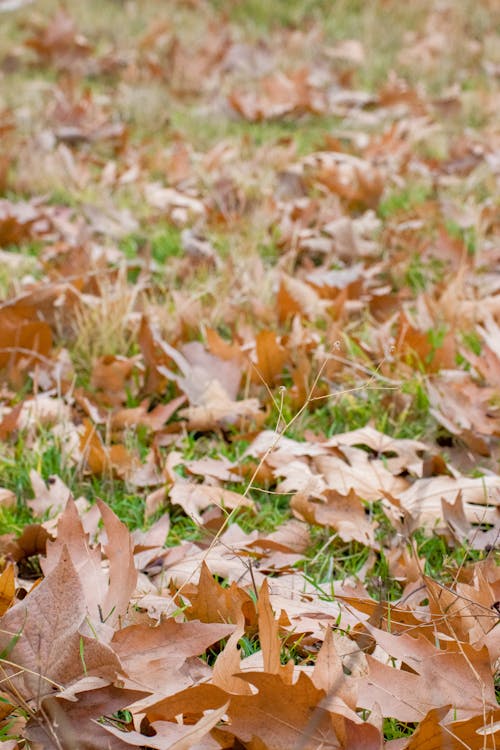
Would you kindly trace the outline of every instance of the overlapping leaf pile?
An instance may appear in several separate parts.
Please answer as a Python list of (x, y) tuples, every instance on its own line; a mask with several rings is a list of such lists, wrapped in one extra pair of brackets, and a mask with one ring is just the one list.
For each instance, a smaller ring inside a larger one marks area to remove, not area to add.
[[(163, 547), (168, 526), (163, 518), (146, 533), (132, 535), (102, 501), (81, 516), (70, 497), (53, 533), (45, 540), (41, 563), (44, 579), (22, 599), (16, 598), (12, 565), (2, 573), (2, 660), (5, 716), (20, 702), (25, 708), (28, 722), (17, 728), (24, 737), (49, 749), (83, 744), (87, 748), (136, 746), (152, 748), (291, 748), (380, 748), (382, 741), (382, 719), (390, 716), (419, 726), (409, 741), (388, 742), (388, 748), (489, 747), (494, 743), (500, 714), (495, 697), (493, 674), (500, 652), (498, 621), (499, 574), (491, 558), (463, 569), (452, 587), (441, 586), (424, 575), (418, 559), (410, 566), (403, 551), (394, 548), (391, 563), (405, 585), (404, 596), (392, 604), (376, 602), (361, 585), (334, 583), (335, 600), (328, 601), (291, 567), (307, 540), (307, 528), (294, 521), (270, 535), (245, 534), (233, 526), (208, 547), (188, 543), (169, 550)], [(261, 648), (246, 657), (241, 644), (257, 639)], [(212, 571), (225, 578), (227, 587), (217, 582)]]
[(402, 5), (394, 0), (323, 11), (323, 3), (226, 3), (175, 0), (164, 10), (153, 0), (114, 3), (91, 1), (74, 8), (0, 0), (0, 576), (0, 738), (15, 748), (223, 748), (227, 750), (495, 748), (499, 741), (498, 705), (500, 581), (496, 564), (500, 531), (500, 348), (498, 46), (496, 2)]

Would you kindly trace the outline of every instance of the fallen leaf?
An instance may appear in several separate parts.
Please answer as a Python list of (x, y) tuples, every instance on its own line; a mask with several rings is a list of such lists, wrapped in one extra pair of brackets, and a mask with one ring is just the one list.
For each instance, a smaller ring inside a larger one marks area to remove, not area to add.
[(182, 591), (182, 596), (188, 598), (191, 605), (185, 609), (185, 615), (189, 620), (198, 619), (205, 623), (214, 623), (221, 622), (235, 624), (240, 621), (242, 616), (249, 626), (255, 625), (255, 606), (250, 596), (233, 582), (227, 587), (223, 587), (215, 580), (206, 563), (202, 561), (198, 584), (184, 587)]
[(125, 733), (112, 726), (106, 726), (106, 730), (121, 740), (128, 746), (142, 747), (146, 746), (155, 750), (189, 750), (194, 747), (209, 747), (198, 743), (207, 742), (207, 736), (212, 728), (216, 726), (226, 713), (228, 705), (227, 703), (219, 708), (211, 711), (194, 724), (180, 725), (170, 722), (159, 721), (153, 722), (148, 726), (156, 733), (152, 735), (144, 735), (133, 731)]
[(366, 515), (365, 508), (353, 489), (347, 496), (333, 490), (325, 490), (320, 498), (309, 497), (301, 493), (297, 494), (292, 498), (291, 506), (295, 514), (303, 520), (332, 528), (337, 532), (341, 539), (347, 542), (355, 540), (367, 546), (378, 548), (378, 544), (375, 540), (376, 524)]
[(200, 512), (212, 505), (219, 507), (223, 510), (232, 510), (238, 508), (248, 508), (255, 511), (255, 504), (251, 499), (232, 491), (210, 485), (177, 481), (169, 492), (170, 502), (181, 506), (186, 513), (194, 519), (197, 523), (201, 524), (203, 520)]
[(172, 620), (167, 620), (154, 627), (150, 625), (132, 625), (116, 632), (111, 643), (113, 649), (119, 658), (128, 676), (134, 680), (136, 684), (158, 694), (165, 695), (176, 693), (192, 684), (189, 676), (180, 670), (188, 658), (201, 655), (213, 644), (230, 635), (235, 627), (225, 624), (196, 622), (178, 623)]
[(324, 748), (339, 748), (340, 744), (327, 713), (322, 710), (320, 704), (325, 694), (324, 690), (318, 690), (304, 673), (300, 673), (298, 680), (295, 684), (286, 684), (278, 674), (246, 673), (240, 677), (258, 689), (255, 695), (242, 695), (232, 696), (227, 713), (230, 723), (225, 731), (253, 750), (264, 747), (276, 750), (287, 750), (296, 746), (309, 750), (316, 750), (320, 746)]
[(267, 330), (259, 332), (256, 338), (257, 369), (260, 381), (271, 387), (277, 382), (281, 380), (283, 373), (283, 368), (288, 358), (287, 352), (277, 339), (276, 335), (273, 331)]
[(34, 499), (26, 501), (35, 515), (41, 516), (49, 511), (53, 515), (55, 515), (64, 509), (69, 500), (72, 498), (71, 491), (58, 476), (50, 476), (46, 484), (40, 475), (34, 469), (30, 471), (30, 478), (33, 490), (35, 495)]
[(13, 666), (3, 665), (12, 685), (27, 701), (35, 697), (37, 701), (86, 674), (95, 674), (112, 680), (120, 669), (119, 662), (111, 649), (96, 640), (80, 634), (79, 629), (83, 625), (86, 612), (84, 596), (79, 577), (71, 561), (67, 549), (63, 548), (59, 562), (51, 572), (27, 597), (10, 608), (1, 618), (0, 649)]
[(13, 605), (15, 596), (15, 573), (13, 564), (9, 563), (0, 575), (0, 616), (4, 615), (7, 610)]
[(17, 499), (15, 493), (10, 490), (4, 488), (0, 488), (0, 506), (4, 508), (15, 508), (17, 504)]

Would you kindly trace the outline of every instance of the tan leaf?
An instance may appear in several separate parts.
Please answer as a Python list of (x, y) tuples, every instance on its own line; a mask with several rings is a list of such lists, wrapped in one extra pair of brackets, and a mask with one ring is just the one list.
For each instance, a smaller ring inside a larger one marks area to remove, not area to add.
[[(355, 711), (357, 703), (357, 692), (355, 679), (349, 677), (344, 673), (343, 662), (335, 644), (332, 628), (327, 628), (323, 644), (317, 656), (311, 679), (316, 687), (325, 691), (326, 695), (323, 705), (328, 705), (329, 709), (342, 713), (343, 709), (341, 702), (351, 709), (351, 718), (356, 718)], [(352, 641), (349, 646), (352, 652)]]
[(0, 507), (7, 508), (14, 508), (17, 503), (16, 494), (10, 490), (4, 488), (0, 488)]
[(234, 626), (226, 624), (197, 622), (179, 623), (169, 619), (154, 627), (147, 625), (133, 625), (116, 632), (111, 643), (113, 649), (118, 656), (126, 672), (138, 685), (164, 695), (176, 693), (192, 684), (188, 674), (180, 671), (188, 658), (202, 655), (208, 647), (232, 633)]
[(40, 475), (34, 469), (30, 471), (30, 479), (35, 496), (33, 500), (26, 501), (34, 514), (39, 516), (49, 511), (54, 515), (63, 510), (72, 496), (70, 490), (58, 476), (50, 476), (46, 484)]
[(141, 692), (109, 685), (96, 689), (86, 690), (84, 686), (79, 691), (76, 684), (75, 696), (71, 697), (47, 696), (42, 701), (42, 710), (31, 719), (25, 730), (26, 736), (34, 743), (39, 743), (46, 750), (61, 750), (61, 738), (77, 738), (86, 750), (125, 750), (128, 746), (124, 741), (116, 740), (108, 734), (109, 728), (101, 722), (104, 715), (109, 716), (125, 708), (145, 695)]
[(111, 638), (110, 628), (103, 621), (103, 608), (108, 586), (108, 576), (102, 565), (102, 558), (100, 546), (92, 547), (89, 542), (89, 537), (84, 531), (83, 526), (74, 501), (70, 499), (58, 521), (58, 535), (56, 541), (48, 541), (47, 546), (46, 557), (40, 563), (45, 576), (49, 576), (58, 566), (63, 549), (67, 550), (73, 565), (79, 577), (82, 590), (82, 600), (86, 608), (88, 620), (82, 631), (90, 635), (98, 633), (101, 638)]
[(97, 503), (103, 520), (108, 542), (104, 547), (104, 551), (109, 561), (109, 586), (102, 607), (103, 617), (110, 626), (116, 627), (121, 618), (128, 609), (131, 596), (135, 589), (137, 578), (137, 572), (134, 565), (133, 550), (133, 543), (130, 533), (125, 525), (105, 503), (98, 498)]
[(435, 528), (437, 522), (443, 518), (442, 499), (449, 503), (455, 501), (457, 494), (461, 493), (465, 517), (471, 523), (484, 523), (495, 522), (496, 509), (487, 505), (496, 506), (500, 505), (500, 477), (495, 475), (478, 478), (441, 476), (419, 479), (414, 482), (409, 488), (397, 495), (402, 507), (407, 510), (414, 519), (417, 525), (430, 529)]
[(366, 515), (364, 506), (353, 489), (347, 496), (332, 490), (327, 490), (322, 493), (322, 499), (311, 498), (299, 493), (292, 498), (291, 505), (294, 512), (305, 521), (329, 527), (336, 530), (339, 536), (345, 541), (349, 542), (355, 540), (367, 546), (378, 548), (378, 544), (375, 540), (375, 532), (377, 524)]
[[(152, 750), (190, 750), (194, 747), (211, 747), (207, 742), (210, 730), (216, 726), (226, 713), (228, 705), (227, 703), (219, 708), (211, 711), (194, 724), (180, 725), (172, 722), (158, 721), (151, 723), (150, 726), (155, 733), (153, 736), (141, 734), (135, 731), (124, 733), (111, 725), (104, 728), (129, 746), (154, 748)], [(218, 744), (213, 747), (218, 747)]]
[(227, 730), (250, 749), (271, 748), (275, 750), (289, 750), (294, 747), (299, 747), (305, 750), (317, 750), (320, 746), (326, 750), (337, 750), (341, 746), (327, 713), (321, 710), (320, 704), (326, 692), (318, 690), (307, 675), (300, 673), (298, 681), (293, 684), (286, 684), (278, 674), (256, 673), (244, 673), (241, 677), (259, 690), (256, 694), (232, 696), (228, 710), (230, 722)]
[(201, 524), (202, 520), (200, 512), (211, 505), (214, 505), (223, 509), (232, 510), (236, 508), (248, 508), (255, 511), (255, 505), (252, 500), (244, 496), (234, 492), (210, 485), (192, 483), (179, 481), (174, 484), (169, 493), (170, 500), (173, 504), (180, 505), (187, 514), (191, 516), (194, 520)]
[(366, 709), (376, 701), (380, 707), (384, 716), (396, 716), (402, 721), (420, 721), (431, 708), (439, 708), (449, 704), (453, 706), (454, 715), (462, 719), (472, 717), (496, 706), (496, 702), (489, 658), (487, 650), (477, 651), (467, 644), (460, 644), (460, 651), (440, 651), (420, 660), (412, 660), (412, 669), (418, 668), (418, 673), (411, 673), (385, 665), (368, 655), (369, 674), (360, 681), (358, 704)]
[[(409, 740), (402, 746), (402, 750), (441, 750), (445, 748), (451, 750), (461, 750), (465, 747), (469, 750), (482, 750), (486, 747), (494, 747), (500, 733), (498, 726), (500, 718), (500, 710), (492, 711), (470, 719), (443, 725), (442, 721), (446, 715), (448, 707), (431, 710), (420, 723), (416, 730)], [(493, 742), (490, 745), (484, 743)]]
[(241, 618), (236, 630), (229, 638), (224, 648), (218, 655), (213, 671), (213, 683), (228, 693), (235, 694), (252, 695), (252, 690), (249, 684), (239, 678), (241, 671), (241, 649), (238, 648), (238, 644), (245, 632), (243, 618)]
[[(4, 670), (11, 675), (11, 681), (27, 700), (36, 695), (40, 698), (53, 692), (55, 687), (67, 685), (85, 674), (94, 674), (113, 679), (120, 666), (115, 654), (106, 646), (95, 639), (80, 635), (79, 630), (83, 623), (86, 612), (85, 601), (79, 577), (71, 561), (67, 549), (63, 548), (59, 563), (43, 581), (24, 599), (9, 609), (0, 620), (0, 649), (6, 653), (10, 662), (18, 666), (11, 667), (4, 664)], [(13, 645), (13, 636), (19, 636)]]

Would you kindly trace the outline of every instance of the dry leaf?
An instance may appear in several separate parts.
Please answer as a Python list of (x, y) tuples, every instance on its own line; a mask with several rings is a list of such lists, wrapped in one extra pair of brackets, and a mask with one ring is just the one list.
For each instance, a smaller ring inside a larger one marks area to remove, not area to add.
[(193, 518), (196, 522), (201, 524), (203, 520), (200, 512), (213, 504), (223, 510), (232, 510), (238, 508), (248, 508), (255, 511), (255, 505), (252, 500), (244, 496), (234, 492), (210, 485), (177, 481), (169, 491), (169, 495), (171, 503), (181, 506), (186, 513)]

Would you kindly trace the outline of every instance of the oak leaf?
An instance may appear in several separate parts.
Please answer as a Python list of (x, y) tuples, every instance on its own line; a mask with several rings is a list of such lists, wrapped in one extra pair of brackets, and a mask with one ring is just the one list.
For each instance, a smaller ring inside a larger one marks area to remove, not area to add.
[(80, 580), (67, 549), (63, 547), (58, 563), (42, 582), (24, 599), (8, 610), (0, 620), (0, 650), (4, 652), (11, 666), (4, 665), (10, 684), (23, 695), (26, 700), (34, 699), (38, 700), (87, 674), (95, 674), (112, 680), (120, 669), (120, 663), (112, 650), (95, 639), (79, 634), (86, 616), (85, 597)]

